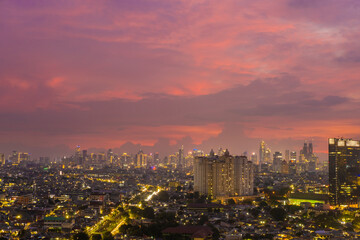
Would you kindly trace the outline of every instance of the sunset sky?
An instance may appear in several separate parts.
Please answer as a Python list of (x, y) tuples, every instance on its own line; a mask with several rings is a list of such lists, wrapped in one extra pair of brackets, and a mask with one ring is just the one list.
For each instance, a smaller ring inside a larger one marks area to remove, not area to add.
[(121, 151), (136, 151), (141, 148), (168, 154), (184, 144), (186, 151), (195, 147), (207, 150), (227, 147), (234, 154), (257, 151), (260, 140), (265, 140), (274, 151), (299, 150), (305, 140), (313, 140), (315, 151), (327, 153), (327, 137), (345, 136), (360, 139), (360, 1), (356, 0), (233, 0), (220, 0), (146, 1), (139, 0), (109, 1), (43, 0), (34, 1), (2, 0), (0, 4), (0, 151), (8, 154), (11, 150), (28, 151), (37, 156), (51, 153), (66, 154), (78, 144), (85, 148), (112, 148)]

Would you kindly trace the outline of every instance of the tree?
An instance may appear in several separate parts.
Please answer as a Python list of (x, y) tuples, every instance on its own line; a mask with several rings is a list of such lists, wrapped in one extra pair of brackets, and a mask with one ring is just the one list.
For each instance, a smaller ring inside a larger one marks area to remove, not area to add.
[(200, 195), (198, 191), (197, 191), (195, 192), (194, 193), (194, 198), (197, 199), (201, 196)]
[(153, 219), (155, 218), (154, 209), (151, 207), (146, 207), (143, 211), (143, 217), (146, 218)]
[(91, 240), (102, 240), (102, 238), (101, 234), (94, 234), (91, 236)]
[(142, 210), (139, 208), (135, 206), (130, 206), (129, 209), (130, 216), (133, 218), (139, 218), (142, 214)]
[(303, 207), (295, 205), (287, 205), (286, 208), (287, 206), (287, 211), (291, 214), (295, 214), (296, 212), (304, 209)]
[(160, 191), (158, 195), (158, 200), (162, 202), (167, 202), (169, 200), (169, 196), (168, 192), (164, 191)]
[(353, 228), (357, 230), (359, 230), (360, 228), (360, 217), (355, 217), (353, 221), (352, 222)]
[(114, 240), (114, 238), (112, 234), (110, 233), (112, 232), (106, 231), (108, 232), (104, 232), (102, 236), (102, 240)]
[(18, 236), (19, 236), (20, 239), (28, 239), (31, 235), (29, 230), (24, 230), (24, 229), (20, 231)]
[(330, 213), (324, 213), (319, 215), (315, 217), (314, 216), (314, 221), (316, 226), (322, 228), (335, 228), (335, 229), (340, 227), (341, 225), (336, 219), (333, 213), (329, 212)]
[(261, 212), (259, 208), (253, 208), (249, 210), (250, 214), (255, 218), (259, 218), (258, 217), (260, 213)]
[(234, 199), (231, 198), (227, 200), (227, 204), (230, 205), (235, 205), (235, 203)]
[(241, 204), (244, 205), (252, 205), (252, 200), (248, 199), (246, 199), (242, 201)]
[(208, 216), (206, 215), (201, 215), (200, 219), (198, 223), (198, 225), (202, 225), (206, 223), (207, 221), (208, 223)]
[(288, 194), (290, 192), (291, 188), (289, 187), (284, 187), (280, 189), (275, 193), (279, 196), (284, 196)]
[(218, 229), (213, 225), (212, 224), (208, 224), (208, 225), (211, 229), (213, 232), (212, 239), (217, 240), (220, 238), (220, 233)]
[(87, 233), (86, 233), (82, 231), (82, 232), (77, 233), (74, 235), (73, 235), (72, 239), (75, 240), (88, 240), (90, 239)]
[(268, 206), (268, 205), (265, 201), (262, 201), (259, 203), (259, 207), (264, 208)]
[(272, 218), (276, 221), (284, 221), (287, 214), (285, 210), (282, 208), (273, 208), (270, 210), (270, 214)]

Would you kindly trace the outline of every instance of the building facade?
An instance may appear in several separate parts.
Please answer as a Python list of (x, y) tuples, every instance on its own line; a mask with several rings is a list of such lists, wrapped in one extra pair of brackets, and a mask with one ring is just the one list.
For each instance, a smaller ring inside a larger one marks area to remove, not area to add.
[(358, 203), (360, 188), (359, 189), (360, 177), (360, 141), (350, 139), (336, 138), (330, 138), (328, 142), (329, 144), (329, 190), (330, 204), (334, 206), (345, 205), (354, 205)]
[(201, 194), (209, 195), (215, 198), (218, 197), (225, 197), (236, 196), (253, 195), (253, 188), (254, 170), (252, 162), (248, 161), (247, 157), (243, 156), (232, 156), (227, 152), (222, 156), (214, 155), (213, 153), (208, 157), (195, 157), (194, 162), (194, 190), (199, 192)]

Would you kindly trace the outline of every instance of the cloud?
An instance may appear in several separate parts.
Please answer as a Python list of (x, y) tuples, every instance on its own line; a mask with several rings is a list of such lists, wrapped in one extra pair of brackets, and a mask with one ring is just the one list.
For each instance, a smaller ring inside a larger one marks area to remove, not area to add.
[[(261, 135), (267, 137), (269, 132), (275, 138), (286, 138), (290, 136), (306, 137), (310, 131), (316, 133), (314, 127), (329, 119), (335, 120), (340, 119), (344, 116), (358, 114), (351, 108), (342, 108), (343, 105), (355, 106), (357, 102), (352, 102), (347, 98), (339, 96), (328, 96), (320, 97), (302, 90), (303, 86), (298, 79), (286, 75), (279, 78), (254, 80), (251, 84), (239, 86), (213, 94), (188, 97), (184, 96), (156, 95), (152, 94), (140, 100), (130, 101), (122, 99), (71, 103), (55, 110), (39, 109), (33, 112), (13, 113), (3, 114), (0, 129), (3, 135), (22, 134), (30, 136), (36, 134), (38, 139), (44, 139), (51, 136), (54, 140), (53, 144), (59, 144), (65, 141), (72, 145), (83, 143), (88, 146), (114, 147), (120, 146), (128, 141), (145, 146), (152, 146), (160, 139), (169, 139), (176, 142), (187, 137), (191, 137), (191, 144), (208, 146), (216, 140), (219, 145), (230, 145), (231, 139), (240, 137), (252, 143), (249, 139), (261, 139)], [(309, 121), (314, 123), (308, 131), (301, 124)], [(235, 128), (242, 129), (236, 134)], [(304, 134), (298, 131), (299, 125)], [(288, 89), (292, 89), (291, 96)], [(74, 105), (78, 107), (66, 107)], [(228, 126), (233, 126), (233, 130)], [(227, 140), (223, 139), (226, 135)]]
[[(272, 1), (180, 1), (90, 1), (85, 5), (80, 1), (63, 2), (55, 1), (38, 2), (12, 1), (0, 1), (0, 28), (4, 36), (0, 40), (0, 131), (9, 141), (39, 144), (72, 144), (83, 142), (90, 147), (102, 142), (102, 147), (119, 146), (127, 142), (152, 146), (160, 139), (168, 139), (172, 144), (184, 139), (192, 144), (219, 145), (223, 142), (230, 144), (229, 139), (240, 140), (232, 135), (231, 127), (238, 130), (233, 132), (252, 143), (263, 136), (276, 142), (298, 134), (293, 142), (297, 144), (299, 138), (316, 135), (317, 139), (326, 139), (326, 127), (330, 129), (327, 135), (347, 133), (360, 114), (357, 109), (359, 84), (358, 48), (359, 2), (350, 0), (338, 1), (294, 1), (290, 0)], [(343, 118), (347, 124), (343, 127), (336, 125)]]

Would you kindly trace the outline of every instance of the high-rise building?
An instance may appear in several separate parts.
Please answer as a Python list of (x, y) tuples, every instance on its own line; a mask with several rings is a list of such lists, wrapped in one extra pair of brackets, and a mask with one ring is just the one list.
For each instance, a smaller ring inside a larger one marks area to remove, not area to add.
[(220, 147), (218, 151), (218, 156), (223, 156), (224, 155), (226, 150)]
[(194, 162), (194, 190), (200, 192), (198, 193), (209, 195), (215, 198), (220, 197), (251, 195), (253, 194), (253, 181), (254, 177), (253, 172), (254, 172), (253, 165), (245, 156), (231, 156), (227, 150), (223, 156), (214, 155), (212, 150), (212, 154), (207, 157), (195, 157)]
[(75, 164), (82, 165), (83, 161), (83, 159), (81, 151), (80, 145), (77, 145), (75, 149), (74, 158), (74, 160)]
[(329, 188), (330, 204), (335, 206), (342, 205), (350, 205), (357, 204), (359, 200), (360, 192), (359, 184), (360, 178), (360, 141), (350, 139), (336, 138), (330, 138), (328, 142), (329, 150)]
[(147, 163), (147, 154), (144, 154), (144, 153), (141, 149), (136, 156), (136, 166), (139, 167), (146, 167)]
[(30, 157), (29, 153), (19, 152), (18, 152), (14, 150), (10, 156), (9, 157), (10, 162), (11, 160), (12, 165), (17, 165), (21, 163), (23, 161), (29, 161), (30, 159)]
[(289, 165), (287, 161), (286, 160), (282, 160), (281, 165), (281, 173), (284, 174), (288, 174), (289, 172)]
[(285, 150), (285, 156), (284, 157), (286, 162), (289, 162), (290, 160), (290, 151), (289, 150)]
[(4, 153), (0, 153), (0, 163), (1, 165), (5, 165), (6, 161), (5, 163), (5, 154)]
[(39, 163), (42, 164), (50, 164), (50, 158), (48, 157), (40, 157), (39, 159)]
[(273, 155), (273, 171), (277, 173), (280, 173), (281, 171), (283, 157), (281, 152), (275, 152)]
[(109, 164), (113, 164), (114, 162), (114, 154), (112, 150), (110, 149), (108, 149), (107, 154), (106, 158), (107, 156), (107, 163)]
[(271, 152), (270, 148), (266, 148), (264, 160), (265, 163), (271, 163), (271, 158), (272, 160), (271, 156)]
[(155, 152), (154, 155), (154, 161), (157, 165), (160, 161), (159, 152)]
[(270, 148), (267, 147), (264, 141), (261, 141), (259, 151), (259, 170), (263, 172), (267, 172), (270, 170), (269, 167), (270, 166), (272, 161), (271, 160), (271, 152)]
[(184, 154), (184, 150), (183, 146), (179, 149), (178, 156), (178, 166), (183, 166), (184, 164), (184, 158), (185, 160)]
[(296, 168), (296, 161), (294, 160), (290, 160), (288, 164), (289, 172), (289, 174), (294, 175), (297, 173)]
[(255, 152), (253, 152), (250, 157), (250, 161), (254, 164), (257, 164), (258, 163), (257, 158), (257, 156)]
[(205, 155), (203, 151), (199, 149), (193, 149), (192, 154), (194, 157), (202, 156), (206, 156)]
[(12, 165), (16, 165), (19, 164), (19, 153), (15, 150), (10, 154), (12, 155), (9, 155), (8, 159), (9, 159)]
[(132, 160), (130, 155), (126, 153), (123, 153), (120, 157), (120, 166), (123, 167), (129, 167), (127, 166), (131, 165)]
[(82, 156), (83, 162), (87, 162), (88, 161), (88, 157), (87, 150), (83, 150), (82, 152)]
[(308, 145), (305, 141), (302, 151), (301, 149), (299, 159), (300, 165), (299, 165), (302, 170), (302, 171), (315, 172), (316, 170), (316, 166), (318, 161), (318, 157), (314, 154), (313, 149), (313, 145), (311, 141)]
[(259, 151), (259, 165), (263, 164), (265, 160), (265, 158), (266, 146), (264, 141), (261, 141)]
[(308, 152), (309, 154), (313, 154), (313, 146), (312, 142), (309, 143)]
[(170, 165), (174, 168), (176, 168), (178, 159), (178, 155), (177, 153), (175, 154), (170, 154), (167, 159), (168, 159), (168, 162), (165, 164)]
[(297, 156), (296, 151), (291, 151), (290, 156), (290, 160), (296, 162), (297, 160)]
[(103, 152), (101, 152), (97, 154), (97, 163), (104, 164), (106, 161), (105, 153)]
[(19, 162), (28, 161), (30, 160), (30, 156), (29, 153), (26, 153), (23, 152), (19, 153)]

